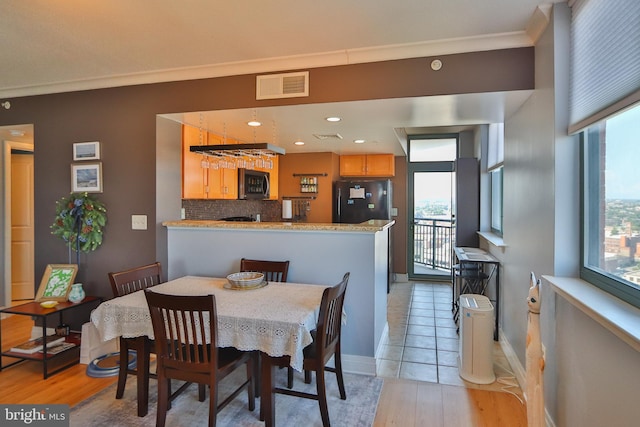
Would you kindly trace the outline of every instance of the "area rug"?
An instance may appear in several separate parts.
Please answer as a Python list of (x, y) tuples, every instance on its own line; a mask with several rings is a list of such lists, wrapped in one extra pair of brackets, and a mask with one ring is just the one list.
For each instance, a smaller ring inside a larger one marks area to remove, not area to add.
[[(157, 397), (157, 385), (155, 380), (150, 380), (149, 411), (145, 417), (137, 417), (136, 388), (136, 379), (129, 377), (123, 399), (115, 399), (115, 384), (77, 405), (71, 409), (70, 426), (75, 427), (104, 426), (129, 427), (154, 426), (156, 422)], [(333, 426), (372, 426), (383, 382), (381, 378), (351, 374), (344, 374), (347, 401), (340, 400), (335, 375), (327, 373), (326, 381), (330, 419)], [(276, 394), (276, 425), (284, 427), (289, 426), (322, 426), (318, 401)], [(173, 401), (172, 408), (168, 411), (166, 425), (173, 427), (205, 426), (208, 422), (208, 394), (206, 402), (199, 402), (197, 396), (197, 385), (193, 384)], [(259, 419), (259, 399), (256, 399), (256, 410), (249, 412), (247, 406), (247, 395), (244, 391), (218, 414), (217, 426), (265, 426)], [(243, 375), (242, 369), (220, 382), (220, 396), (224, 396)], [(296, 372), (294, 389), (315, 393), (315, 380), (310, 384), (305, 384), (302, 375)], [(276, 384), (282, 388), (286, 383), (286, 368), (276, 373)], [(171, 388), (177, 389), (179, 385), (175, 381)]]

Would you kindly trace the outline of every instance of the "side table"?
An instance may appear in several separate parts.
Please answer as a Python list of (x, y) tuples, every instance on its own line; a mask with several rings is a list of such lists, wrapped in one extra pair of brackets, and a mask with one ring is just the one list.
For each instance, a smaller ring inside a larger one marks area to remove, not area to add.
[[(80, 333), (72, 333), (66, 338), (66, 342), (71, 342), (77, 345), (73, 347), (56, 354), (47, 354), (47, 346), (45, 342), (42, 352), (28, 354), (10, 351), (10, 349), (1, 352), (1, 356), (16, 358), (18, 360), (3, 366), (2, 363), (2, 357), (0, 357), (0, 370), (28, 360), (41, 362), (43, 365), (43, 378), (46, 379), (50, 376), (71, 366), (79, 363), (80, 347), (81, 340)], [(91, 296), (87, 296), (80, 302), (76, 303), (72, 303), (68, 301), (60, 302), (54, 308), (43, 308), (39, 302), (31, 302), (11, 307), (0, 309), (0, 349), (2, 342), (2, 327), (1, 314), (5, 313), (9, 314), (30, 316), (42, 320), (42, 336), (47, 336), (47, 322), (50, 317), (58, 315), (58, 324), (63, 324), (63, 313), (68, 310), (72, 310), (89, 304), (102, 302), (102, 298)], [(72, 351), (77, 352), (77, 357), (74, 357), (71, 362), (59, 367), (52, 371), (49, 371), (49, 362)]]

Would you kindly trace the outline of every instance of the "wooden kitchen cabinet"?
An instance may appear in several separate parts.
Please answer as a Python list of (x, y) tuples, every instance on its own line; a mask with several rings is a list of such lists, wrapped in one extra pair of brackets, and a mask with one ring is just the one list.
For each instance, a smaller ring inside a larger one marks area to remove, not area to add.
[(190, 145), (203, 145), (207, 143), (207, 132), (201, 132), (195, 127), (183, 125), (182, 152), (182, 195), (183, 199), (201, 199), (206, 198), (205, 188), (207, 181), (207, 169), (202, 168), (202, 162), (205, 158), (205, 156), (190, 151)]
[[(216, 159), (200, 154), (191, 152), (190, 147), (194, 145), (220, 145), (224, 143), (233, 144), (241, 142), (230, 138), (223, 140), (218, 136), (188, 125), (183, 125), (182, 146), (182, 199), (238, 199), (238, 173), (237, 169), (209, 167), (213, 164), (218, 165)], [(273, 169), (267, 169), (255, 168), (270, 173), (270, 200), (278, 200), (278, 157), (274, 157), (273, 162)]]
[(213, 199), (237, 199), (238, 195), (238, 174), (237, 169), (218, 168), (220, 169), (208, 169), (208, 184), (205, 190), (206, 194), (206, 198)]
[(393, 154), (368, 154), (366, 155), (344, 155), (340, 156), (340, 175), (346, 177), (391, 177), (395, 176), (395, 160)]

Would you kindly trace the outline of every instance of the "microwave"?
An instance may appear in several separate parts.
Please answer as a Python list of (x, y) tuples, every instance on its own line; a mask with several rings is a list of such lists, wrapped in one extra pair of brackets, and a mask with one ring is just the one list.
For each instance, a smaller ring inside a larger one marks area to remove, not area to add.
[(269, 182), (270, 176), (268, 172), (264, 172), (240, 168), (238, 171), (238, 199), (268, 199), (270, 196), (270, 184)]

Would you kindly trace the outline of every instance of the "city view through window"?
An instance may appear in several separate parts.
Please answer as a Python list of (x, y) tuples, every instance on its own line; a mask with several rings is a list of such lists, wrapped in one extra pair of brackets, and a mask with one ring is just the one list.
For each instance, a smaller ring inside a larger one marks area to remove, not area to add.
[[(607, 120), (604, 128), (605, 143), (600, 146), (604, 148), (604, 175), (600, 174), (604, 182), (604, 186), (600, 185), (600, 200), (604, 202), (604, 221), (599, 222), (604, 229), (600, 231), (603, 240), (600, 244), (597, 266), (607, 272), (623, 279), (640, 289), (640, 105), (632, 109)], [(592, 264), (596, 260), (588, 259)]]

